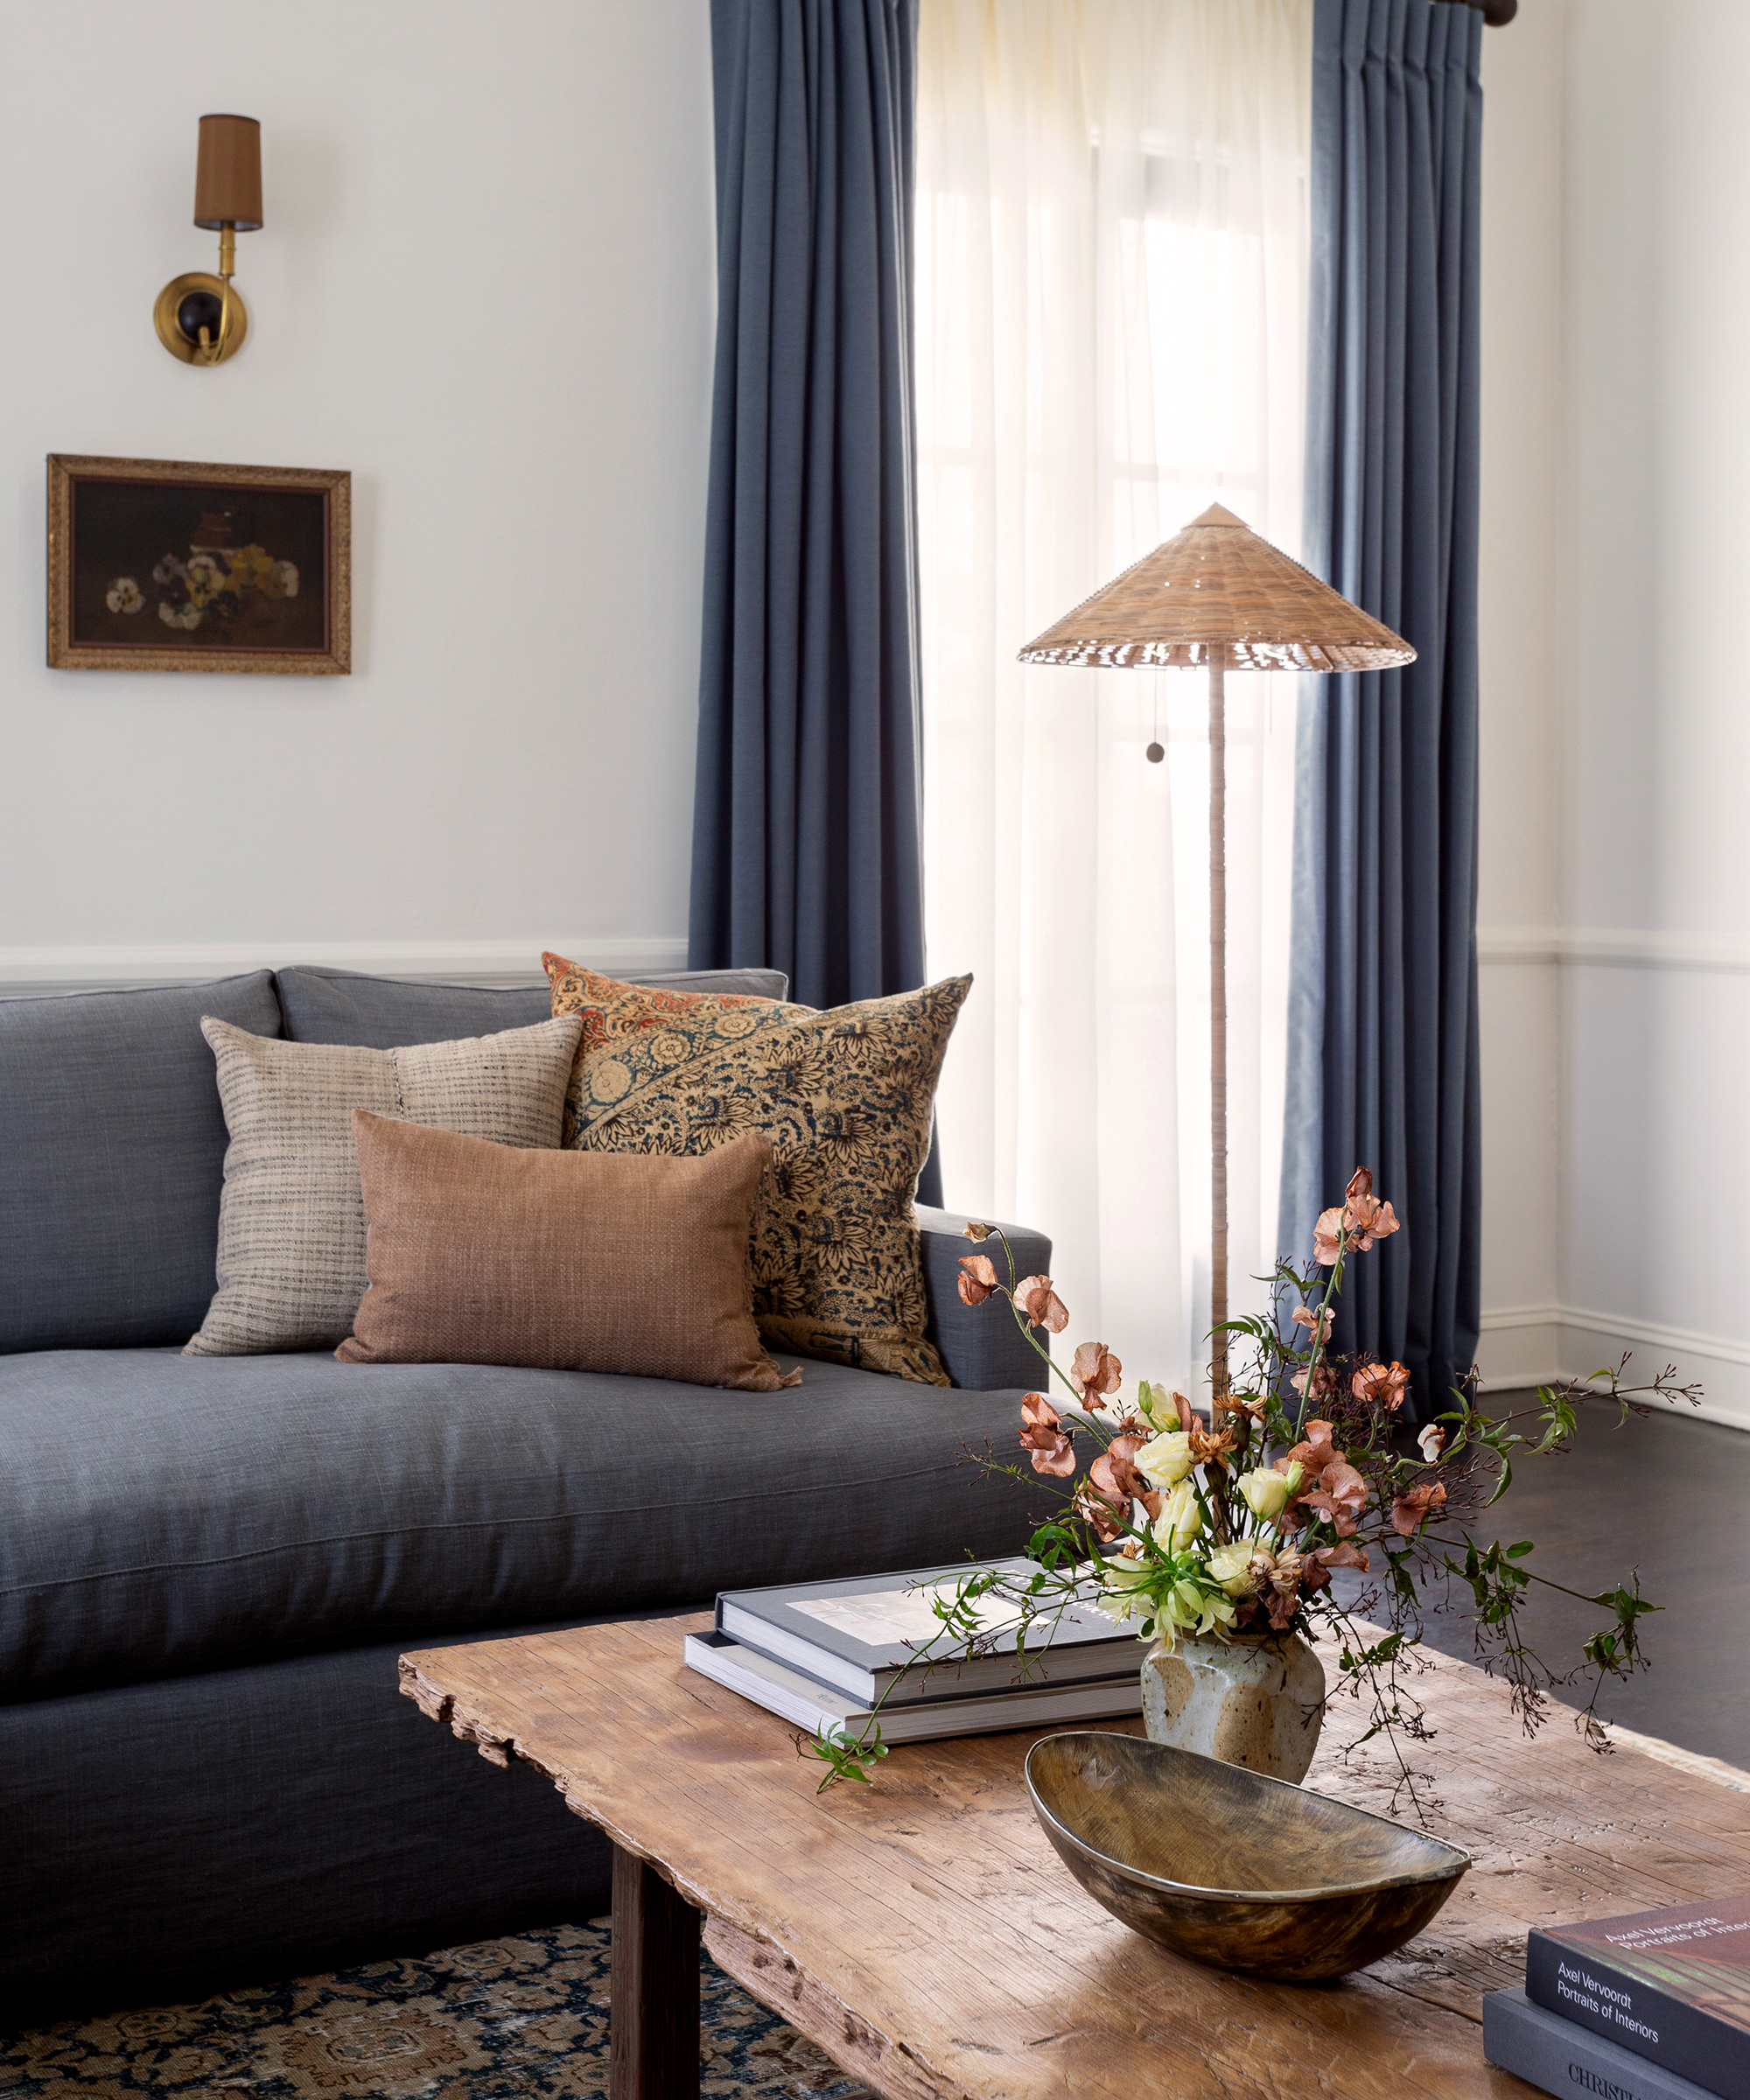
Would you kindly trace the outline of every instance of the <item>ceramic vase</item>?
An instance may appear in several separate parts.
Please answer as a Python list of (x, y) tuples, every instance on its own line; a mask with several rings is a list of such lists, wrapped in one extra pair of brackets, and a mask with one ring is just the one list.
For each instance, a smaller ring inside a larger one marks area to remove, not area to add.
[(1298, 1784), (1310, 1767), (1320, 1731), (1325, 1686), (1323, 1666), (1311, 1647), (1297, 1634), (1182, 1635), (1173, 1648), (1157, 1639), (1140, 1667), (1145, 1730), (1150, 1739)]

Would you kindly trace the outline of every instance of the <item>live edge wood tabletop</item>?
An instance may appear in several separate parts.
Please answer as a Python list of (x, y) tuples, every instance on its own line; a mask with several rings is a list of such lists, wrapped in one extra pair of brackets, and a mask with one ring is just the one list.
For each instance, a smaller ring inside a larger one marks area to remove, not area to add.
[[(1750, 1796), (1628, 1749), (1601, 1758), (1583, 1747), (1563, 1709), (1529, 1742), (1508, 1711), (1506, 1692), (1471, 1666), (1439, 1658), (1417, 1684), (1437, 1736), (1417, 1761), (1438, 1774), (1437, 1832), (1470, 1849), (1476, 1863), (1430, 1929), (1390, 1960), (1333, 1985), (1297, 1987), (1227, 1975), (1183, 1961), (1119, 1925), (1074, 1885), (1038, 1829), (1021, 1774), (1035, 1731), (895, 1747), (870, 1787), (844, 1782), (817, 1795), (820, 1765), (797, 1754), (789, 1726), (684, 1668), (681, 1635), (710, 1624), (704, 1617), (614, 1623), (405, 1656), (402, 1689), (494, 1762), (523, 1760), (553, 1780), (575, 1813), (601, 1826), (616, 1845), (611, 2052), (614, 2100), (673, 2100), (696, 2092), (697, 1934), (718, 1964), (888, 2100), (1018, 2100), (1087, 2094), (1122, 2100), (1522, 2096), (1533, 2090), (1482, 2059), (1482, 1992), (1521, 1983), (1527, 1926), (1648, 1908), (1750, 1886)], [(1368, 1808), (1389, 1810), (1389, 1753), (1339, 1760), (1345, 1715), (1337, 1710), (1308, 1784)]]

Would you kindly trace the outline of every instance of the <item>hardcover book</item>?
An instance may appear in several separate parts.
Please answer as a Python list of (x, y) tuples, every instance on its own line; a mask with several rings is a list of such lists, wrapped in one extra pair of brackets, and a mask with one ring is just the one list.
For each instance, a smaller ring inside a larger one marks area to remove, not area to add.
[(1592, 2100), (1717, 2100), (1705, 2089), (1530, 2002), (1522, 1990), (1491, 1992), (1482, 1998), (1484, 2054), (1488, 2061), (1551, 2094), (1591, 2096)]
[[(1012, 1606), (984, 1600), (985, 1634), (971, 1656), (951, 1652), (964, 1644), (949, 1636), (920, 1664), (920, 1651), (943, 1631), (928, 1593), (936, 1585), (948, 1590), (976, 1569), (962, 1565), (719, 1593), (716, 1628), (738, 1642), (871, 1707), (901, 1676), (884, 1711), (925, 1699), (963, 1697), (1011, 1687), (1105, 1677), (1139, 1670), (1144, 1646), (1134, 1634), (1089, 1604), (1051, 1612), (1030, 1634), (1025, 1668), (1018, 1655)], [(990, 1564), (1025, 1573), (1030, 1564), (1018, 1560)]]
[(1728, 2100), (1750, 2100), (1750, 1893), (1530, 1933), (1525, 1992), (1534, 2003)]
[[(1133, 1668), (1118, 1676), (1059, 1684), (1020, 1684), (969, 1697), (939, 1698), (881, 1710), (877, 1717), (884, 1742), (895, 1744), (1135, 1715), (1141, 1711), (1140, 1674)], [(858, 1737), (871, 1717), (866, 1707), (796, 1671), (714, 1632), (685, 1637), (684, 1652), (688, 1666), (796, 1726), (818, 1735), (841, 1732)]]

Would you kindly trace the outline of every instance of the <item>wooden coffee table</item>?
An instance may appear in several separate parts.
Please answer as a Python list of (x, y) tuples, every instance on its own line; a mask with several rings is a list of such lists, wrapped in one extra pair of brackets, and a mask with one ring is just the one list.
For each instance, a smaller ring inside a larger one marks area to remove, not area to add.
[[(1020, 1772), (1035, 1731), (895, 1748), (870, 1787), (844, 1783), (818, 1796), (819, 1765), (798, 1756), (788, 1726), (683, 1667), (680, 1636), (710, 1624), (704, 1618), (634, 1621), (412, 1654), (402, 1659), (402, 1690), (494, 1763), (520, 1758), (551, 1778), (575, 1812), (604, 1828), (614, 1844), (611, 2052), (613, 2100), (691, 2100), (698, 2090), (698, 1936), (719, 1966), (888, 2100), (1208, 2099), (1327, 2095), (1351, 2100), (1525, 2094), (1532, 2090), (1482, 2059), (1480, 1995), (1520, 1982), (1527, 1925), (1633, 1911), (1750, 1886), (1750, 1796), (1634, 1749), (1600, 1760), (1580, 1746), (1562, 1711), (1529, 1743), (1506, 1710), (1506, 1692), (1468, 1665), (1439, 1659), (1419, 1684), (1438, 1734), (1421, 1760), (1436, 1768), (1444, 1805), (1434, 1827), (1474, 1853), (1474, 1866), (1429, 1930), (1392, 1958), (1334, 1985), (1295, 1987), (1223, 1974), (1184, 1961), (1121, 1926), (1075, 1886), (1038, 1829)], [(1384, 1755), (1345, 1766), (1325, 1745), (1307, 1783), (1367, 1807), (1384, 1810), (1390, 1788)]]

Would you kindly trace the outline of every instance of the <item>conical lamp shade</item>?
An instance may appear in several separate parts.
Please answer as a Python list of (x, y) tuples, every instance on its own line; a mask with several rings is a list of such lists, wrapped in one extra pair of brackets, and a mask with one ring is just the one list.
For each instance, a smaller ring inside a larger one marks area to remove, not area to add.
[(1116, 578), (1019, 652), (1023, 662), (1107, 668), (1198, 667), (1220, 648), (1231, 668), (1326, 672), (1374, 670), (1408, 663), (1417, 653), (1410, 645), (1253, 532), (1223, 507), (1215, 505)]

